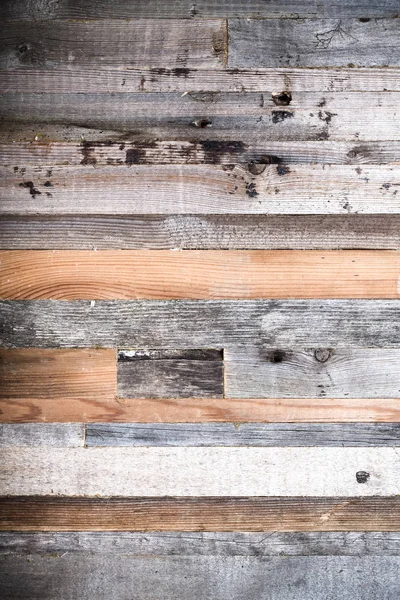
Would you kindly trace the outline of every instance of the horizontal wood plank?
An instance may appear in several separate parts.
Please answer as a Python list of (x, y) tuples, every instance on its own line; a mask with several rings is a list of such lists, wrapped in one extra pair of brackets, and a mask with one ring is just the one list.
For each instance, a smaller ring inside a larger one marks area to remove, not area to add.
[[(192, 423), (166, 424), (157, 423), (139, 424), (93, 423), (86, 426), (85, 442), (87, 447), (106, 446), (255, 446), (267, 447), (272, 446), (298, 446), (400, 446), (400, 424), (361, 423), (347, 424), (287, 424), (283, 423), (265, 424), (246, 423), (196, 424)], [(19, 426), (9, 424), (9, 428)]]
[(400, 302), (396, 300), (302, 300), (214, 301), (95, 301), (58, 302), (41, 300), (37, 301), (0, 301), (0, 347), (73, 348), (99, 346), (113, 348), (230, 348), (240, 345), (254, 345), (268, 349), (340, 348), (400, 348)]
[(270, 164), (260, 175), (253, 175), (247, 168), (206, 165), (142, 165), (105, 166), (98, 169), (90, 164), (91, 154), (83, 148), (83, 165), (72, 167), (29, 167), (19, 172), (10, 167), (0, 167), (0, 214), (38, 215), (149, 214), (347, 214), (355, 213), (376, 214), (400, 214), (399, 174), (396, 165), (320, 165), (300, 164), (296, 165)]
[(109, 249), (202, 249), (273, 249), (311, 250), (316, 249), (371, 249), (400, 250), (400, 215), (352, 215), (159, 215), (120, 216), (116, 215), (68, 216), (3, 216), (0, 220), (0, 250), (27, 249), (35, 250), (50, 249), (104, 250)]
[(228, 66), (232, 68), (255, 67), (335, 67), (345, 66), (366, 67), (399, 66), (399, 57), (396, 49), (400, 39), (398, 19), (379, 20), (351, 19), (341, 20), (330, 18), (326, 19), (285, 20), (233, 19), (229, 20), (229, 57)]
[(110, 68), (167, 67), (184, 68), (188, 67), (203, 68), (221, 67), (225, 65), (227, 39), (226, 22), (221, 19), (200, 21), (143, 19), (139, 20), (110, 20), (106, 22), (78, 20), (52, 21), (37, 20), (32, 22), (20, 20), (10, 21), (4, 23), (0, 56), (0, 67), (4, 69), (37, 67), (55, 69), (60, 65), (88, 68), (105, 69)]
[[(0, 298), (13, 300), (52, 299), (66, 300), (93, 299), (235, 299), (282, 298), (400, 298), (400, 253), (387, 251), (246, 251), (242, 250), (220, 251), (185, 251), (179, 252), (146, 250), (138, 251), (28, 251), (0, 251)], [(142, 365), (141, 369), (150, 369), (147, 376), (155, 378), (157, 374), (147, 365)], [(120, 371), (128, 376), (129, 367), (122, 366)], [(196, 389), (190, 389), (189, 397)]]
[[(4, 424), (0, 424), (0, 447), (31, 446), (79, 447), (84, 445), (85, 432), (83, 424), (67, 423), (48, 423)], [(0, 416), (2, 407), (0, 399)]]
[(107, 400), (116, 395), (117, 368), (116, 351), (111, 349), (52, 349), (23, 348), (19, 349), (0, 349), (0, 373), (2, 384), (0, 388), (0, 401), (6, 406), (20, 400), (26, 405), (30, 405), (30, 399), (54, 400), (58, 402), (61, 410), (64, 403), (70, 399), (78, 399), (84, 402)]
[(33, 496), (37, 495), (150, 497), (176, 496), (180, 497), (227, 496), (342, 496), (352, 498), (360, 496), (385, 496), (398, 495), (400, 491), (398, 474), (400, 469), (400, 456), (396, 448), (380, 447), (251, 447), (213, 447), (123, 447), (69, 448), (39, 447), (35, 448), (14, 447), (0, 449), (1, 466), (0, 479), (2, 493), (6, 496)]
[(93, 498), (30, 497), (0, 498), (0, 522), (2, 531), (60, 531), (110, 531), (205, 532), (319, 532), (342, 531), (364, 532), (371, 531), (398, 532), (400, 528), (400, 497), (335, 498), (309, 497), (289, 498), (285, 497), (255, 498)]

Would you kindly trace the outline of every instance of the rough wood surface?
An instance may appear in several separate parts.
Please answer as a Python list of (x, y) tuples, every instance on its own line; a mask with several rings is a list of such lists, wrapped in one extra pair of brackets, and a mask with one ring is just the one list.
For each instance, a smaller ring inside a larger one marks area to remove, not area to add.
[(144, 19), (138, 20), (114, 20), (110, 19), (106, 22), (77, 20), (49, 21), (37, 20), (33, 22), (19, 20), (4, 22), (0, 50), (0, 69), (37, 67), (55, 69), (60, 65), (68, 65), (76, 67), (103, 69), (120, 67), (129, 68), (147, 67), (208, 68), (225, 66), (227, 37), (226, 22), (222, 19), (197, 21)]
[(43, 556), (72, 554), (76, 555), (95, 554), (105, 554), (110, 558), (120, 555), (131, 556), (219, 556), (223, 557), (238, 556), (258, 557), (281, 556), (400, 556), (400, 532), (289, 532), (270, 532), (268, 536), (263, 533), (233, 532), (131, 532), (119, 531), (83, 532), (48, 532), (44, 533), (6, 532), (0, 533), (0, 556), (4, 555), (31, 556), (37, 554)]
[(330, 398), (392, 398), (396, 399), (400, 397), (400, 352), (395, 349), (341, 349), (323, 348), (299, 351), (268, 350), (252, 348), (226, 349), (224, 365), (225, 373), (225, 393), (227, 397), (246, 398), (280, 397), (287, 398), (325, 397)]
[[(281, 423), (271, 424), (237, 423), (207, 424), (203, 423), (197, 424), (192, 423), (166, 424), (155, 423), (143, 424), (94, 423), (86, 426), (85, 442), (87, 447), (104, 446), (262, 446), (341, 446), (400, 446), (400, 423), (384, 424), (377, 423), (365, 424), (360, 423), (350, 424), (287, 424)], [(9, 428), (19, 426), (9, 424)]]
[(373, 447), (213, 447), (117, 447), (95, 448), (14, 447), (0, 449), (0, 487), (5, 496), (33, 496), (37, 495), (151, 497), (176, 496), (180, 497), (229, 496), (340, 496), (352, 498), (360, 496), (390, 496), (399, 494), (400, 454), (396, 448)]
[(369, 531), (398, 532), (400, 528), (400, 500), (398, 496), (393, 497), (335, 498), (310, 497), (228, 498), (69, 498), (42, 497), (0, 498), (0, 522), (2, 531), (68, 531), (131, 531), (210, 532), (326, 532), (344, 531), (363, 532)]
[[(65, 423), (53, 423), (49, 424), (45, 423), (32, 423), (28, 424), (0, 424), (0, 447), (31, 446), (79, 447), (83, 446), (85, 434), (83, 424)], [(1, 420), (1, 399), (0, 401), (0, 422)]]
[[(100, 130), (115, 130), (114, 139), (119, 142), (130, 141), (135, 135), (142, 141), (185, 139), (189, 141), (217, 139), (236, 141), (236, 153), (243, 143), (250, 142), (259, 147), (266, 144), (265, 139), (272, 141), (353, 141), (358, 145), (364, 141), (400, 141), (400, 127), (397, 119), (399, 103), (397, 92), (350, 92), (320, 93), (302, 92), (292, 93), (292, 99), (289, 106), (276, 106), (270, 93), (229, 93), (202, 91), (204, 92), (168, 93), (85, 94), (77, 93), (71, 94), (13, 93), (3, 94), (0, 113), (9, 129), (13, 121), (26, 122), (25, 135), (28, 142), (38, 138), (46, 141), (63, 140), (63, 133), (71, 125)], [(219, 147), (209, 145), (204, 147), (208, 155), (218, 154)], [(61, 132), (54, 138), (48, 128), (57, 124)], [(111, 160), (115, 161), (122, 156), (116, 149)], [(91, 140), (87, 134), (85, 143), (88, 148)], [(131, 163), (139, 162), (131, 153)], [(235, 145), (229, 149), (235, 155)], [(126, 151), (121, 158), (125, 162)]]
[(297, 165), (271, 164), (258, 176), (241, 166), (185, 165), (141, 165), (105, 166), (97, 169), (90, 165), (90, 148), (84, 148), (83, 165), (74, 167), (63, 166), (53, 167), (29, 167), (19, 172), (10, 167), (0, 167), (0, 214), (38, 215), (151, 214), (341, 214), (357, 213), (376, 214), (396, 214), (400, 213), (399, 174), (396, 165), (317, 165), (301, 164)]
[(400, 302), (396, 300), (334, 300), (182, 301), (95, 301), (78, 301), (71, 302), (41, 301), (0, 301), (0, 346), (5, 347), (76, 348), (80, 347), (171, 348), (225, 348), (250, 345), (272, 349), (337, 348), (400, 348)]
[(189, 215), (85, 216), (32, 216), (27, 217), (3, 216), (0, 221), (0, 249), (30, 249), (34, 250), (49, 249), (77, 249), (81, 250), (108, 249), (216, 249), (290, 249), (294, 250), (311, 249), (400, 249), (400, 215)]
[[(387, 251), (252, 251), (248, 250), (212, 251), (185, 251), (179, 252), (146, 250), (104, 251), (14, 251), (0, 251), (0, 299), (16, 300), (55, 299), (63, 300), (146, 299), (206, 299), (309, 298), (400, 298), (400, 253)], [(154, 378), (157, 374), (144, 364), (143, 369), (149, 369), (147, 376)], [(194, 388), (187, 391), (189, 396), (196, 393)], [(127, 368), (122, 366), (122, 372), (127, 374)]]
[(173, 18), (196, 18), (196, 24), (199, 18), (208, 17), (283, 18), (330, 17), (395, 17), (398, 13), (398, 5), (396, 0), (337, 0), (333, 3), (325, 0), (316, 3), (312, 0), (292, 0), (282, 3), (277, 0), (266, 2), (262, 0), (253, 0), (249, 2), (245, 0), (196, 0), (175, 0), (169, 4), (156, 0), (115, 0), (111, 6), (107, 0), (89, 0), (83, 3), (79, 0), (60, 0), (56, 3), (51, 0), (43, 0), (39, 3), (26, 0), (3, 0), (0, 12), (1, 18), (34, 19), (90, 19)]
[(400, 38), (398, 18), (377, 20), (371, 19), (348, 19), (344, 20), (331, 18), (330, 19), (267, 20), (233, 19), (229, 20), (229, 55), (228, 66), (232, 68), (255, 67), (338, 67), (343, 66), (368, 67), (399, 66), (399, 58), (397, 50)]
[(18, 400), (41, 399), (53, 399), (60, 403), (75, 398), (87, 402), (105, 400), (115, 395), (117, 374), (116, 351), (111, 349), (81, 349), (77, 350), (69, 349), (40, 349), (39, 348), (0, 349), (0, 377), (2, 383), (0, 389), (0, 401), (6, 406)]

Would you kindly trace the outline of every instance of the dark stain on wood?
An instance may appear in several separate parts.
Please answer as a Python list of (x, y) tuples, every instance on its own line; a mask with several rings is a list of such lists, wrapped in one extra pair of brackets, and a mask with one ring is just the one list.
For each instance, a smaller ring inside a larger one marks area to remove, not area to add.
[(21, 182), (19, 185), (20, 187), (28, 189), (31, 196), (34, 198), (38, 195), (41, 195), (41, 192), (36, 188), (35, 187), (32, 181), (28, 181), (26, 182)]
[(271, 112), (272, 116), (272, 123), (277, 124), (294, 117), (294, 113), (290, 111), (278, 110), (280, 111), (274, 110)]

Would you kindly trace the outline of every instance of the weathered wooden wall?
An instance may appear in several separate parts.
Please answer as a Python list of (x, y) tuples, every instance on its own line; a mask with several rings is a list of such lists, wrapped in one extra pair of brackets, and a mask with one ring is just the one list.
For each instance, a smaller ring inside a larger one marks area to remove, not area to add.
[(5, 600), (139, 599), (398, 600), (400, 594), (400, 125), (399, 0), (282, 0), (175, 0), (168, 2), (149, 0), (2, 0), (0, 7), (0, 79), (2, 87), (0, 141), (0, 594)]

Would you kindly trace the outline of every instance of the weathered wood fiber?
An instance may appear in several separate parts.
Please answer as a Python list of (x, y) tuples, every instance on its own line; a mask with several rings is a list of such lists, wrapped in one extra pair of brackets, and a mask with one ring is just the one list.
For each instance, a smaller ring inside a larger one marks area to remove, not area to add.
[(327, 532), (342, 531), (365, 532), (371, 531), (398, 532), (400, 527), (400, 500), (398, 496), (391, 497), (337, 498), (310, 497), (228, 498), (122, 498), (33, 497), (0, 498), (0, 522), (2, 531), (68, 531), (102, 531), (213, 532), (274, 532)]
[(83, 532), (54, 532), (42, 533), (6, 532), (0, 533), (0, 555), (32, 556), (36, 554), (43, 556), (73, 554), (78, 556), (88, 554), (94, 555), (103, 553), (111, 558), (122, 554), (133, 557), (146, 556), (219, 556), (223, 557), (240, 556), (256, 557), (279, 556), (398, 556), (400, 552), (400, 534), (396, 532), (287, 532), (271, 532), (268, 536), (263, 533), (231, 532), (140, 532)]
[(338, 350), (325, 348), (297, 351), (267, 350), (250, 347), (237, 350), (226, 349), (224, 362), (225, 376), (225, 395), (229, 397), (246, 398), (280, 397), (287, 398), (291, 397), (300, 398), (312, 397), (343, 398), (400, 398), (400, 352), (395, 349), (342, 349)]
[[(27, 121), (36, 124), (29, 142), (43, 135), (36, 127), (43, 124), (64, 125), (65, 130), (69, 124), (98, 130), (111, 129), (119, 132), (120, 141), (130, 140), (133, 132), (147, 140), (157, 139), (166, 140), (183, 138), (190, 141), (198, 139), (206, 140), (218, 138), (237, 141), (241, 150), (243, 142), (252, 141), (259, 146), (265, 143), (265, 138), (271, 141), (328, 140), (345, 141), (352, 140), (358, 144), (362, 141), (400, 141), (400, 128), (397, 117), (399, 104), (398, 92), (350, 92), (319, 93), (299, 92), (292, 94), (292, 100), (288, 106), (277, 106), (273, 103), (271, 94), (259, 93), (188, 92), (184, 94), (168, 93), (85, 94), (8, 93), (2, 97), (0, 115), (7, 121)], [(205, 152), (221, 153), (221, 148), (205, 146)], [(235, 145), (225, 149), (235, 153)], [(86, 138), (86, 147), (90, 146), (90, 139)]]
[(180, 397), (184, 398), (201, 397), (220, 398), (224, 393), (224, 368), (222, 352), (202, 350), (162, 352), (154, 350), (139, 350), (119, 352), (118, 369), (118, 395), (124, 398), (161, 398)]
[[(185, 251), (179, 252), (146, 250), (104, 251), (15, 251), (0, 251), (0, 298), (13, 300), (52, 299), (66, 300), (103, 299), (219, 299), (298, 298), (400, 298), (400, 253), (393, 251), (252, 251), (248, 250), (212, 251)], [(127, 386), (134, 382), (127, 373), (132, 369), (122, 366)], [(157, 378), (156, 371), (144, 364), (143, 369), (149, 369), (146, 377)], [(182, 368), (182, 376), (185, 369), (184, 364), (170, 364), (172, 370)], [(188, 396), (196, 394), (196, 386), (188, 391)], [(167, 386), (162, 395), (173, 395)], [(191, 377), (194, 373), (190, 368), (186, 376)], [(205, 379), (212, 376), (210, 371)]]
[(81, 399), (69, 398), (67, 402), (61, 403), (56, 399), (31, 398), (27, 399), (14, 399), (10, 402), (0, 402), (0, 422), (10, 423), (73, 422), (89, 422), (152, 423), (176, 423), (232, 422), (238, 424), (246, 422), (271, 422), (275, 423), (288, 422), (344, 423), (361, 422), (398, 422), (400, 418), (400, 404), (392, 399), (328, 399), (324, 398), (294, 399), (271, 398), (267, 399), (234, 399), (226, 398), (208, 399), (204, 398), (178, 399), (135, 399), (117, 398), (111, 397), (104, 399), (93, 399), (89, 402)]
[(27, 217), (3, 216), (0, 220), (0, 249), (66, 249), (92, 250), (97, 249), (210, 249), (290, 249), (294, 250), (311, 249), (400, 249), (400, 215), (186, 215), (88, 216), (32, 216)]
[(240, 163), (247, 164), (249, 169), (262, 171), (266, 162), (279, 160), (283, 164), (300, 163), (343, 164), (381, 164), (395, 162), (400, 159), (400, 142), (366, 142), (359, 144), (348, 142), (309, 141), (293, 142), (289, 145), (285, 142), (264, 141), (259, 143), (219, 140), (218, 135), (216, 140), (180, 141), (138, 141), (124, 142), (107, 140), (81, 143), (40, 141), (4, 143), (0, 146), (0, 159), (3, 165), (17, 167), (19, 172), (27, 166), (47, 165), (51, 174), (53, 165), (63, 165), (76, 166), (82, 163), (84, 151), (89, 155), (91, 162), (98, 166), (126, 164), (126, 160), (135, 156), (138, 164), (221, 164), (228, 165)]
[(0, 349), (0, 377), (1, 381), (0, 394), (1, 402), (6, 405), (20, 399), (24, 401), (36, 398), (53, 399), (63, 404), (70, 399), (76, 398), (89, 403), (94, 400), (106, 400), (115, 395), (116, 391), (117, 370), (116, 351), (111, 349), (91, 349), (83, 350), (63, 349), (40, 349), (33, 347), (17, 349)]
[(396, 300), (349, 300), (197, 301), (86, 301), (66, 302), (65, 301), (0, 301), (0, 346), (5, 347), (73, 348), (93, 346), (137, 348), (225, 348), (254, 344), (268, 349), (341, 348), (365, 347), (378, 348), (400, 348), (400, 302)]
[[(286, 424), (282, 423), (270, 424), (239, 423), (207, 424), (203, 423), (197, 424), (162, 424), (158, 423), (140, 424), (129, 423), (125, 424), (101, 423), (86, 425), (85, 443), (88, 447), (103, 446), (257, 446), (341, 446), (400, 446), (400, 424), (359, 423), (351, 424)], [(8, 425), (10, 429), (19, 425)]]
[(45, 423), (33, 423), (29, 424), (0, 424), (0, 447), (31, 446), (79, 447), (84, 445), (84, 428), (83, 424), (64, 423), (53, 423), (49, 424)]
[(88, 93), (92, 94), (146, 92), (243, 92), (279, 92), (284, 90), (292, 92), (350, 92), (363, 91), (367, 92), (400, 91), (399, 69), (393, 68), (363, 68), (317, 69), (297, 68), (251, 69), (205, 69), (177, 68), (131, 69), (127, 70), (123, 68), (102, 70), (78, 68), (70, 64), (65, 66), (59, 65), (57, 70), (31, 66), (25, 70), (22, 78), (20, 68), (0, 70), (0, 79), (5, 92), (19, 92), (61, 94), (72, 93)]
[(232, 68), (255, 67), (346, 67), (350, 66), (365, 67), (399, 66), (399, 58), (397, 50), (400, 39), (400, 33), (398, 19), (367, 20), (353, 19), (330, 19), (266, 20), (234, 19), (229, 20), (229, 55), (228, 66)]
[(395, 17), (398, 13), (398, 3), (394, 0), (382, 0), (381, 2), (368, 0), (337, 0), (333, 3), (323, 0), (317, 4), (311, 0), (292, 0), (288, 2), (254, 0), (250, 2), (243, 0), (199, 0), (193, 3), (192, 0), (175, 0), (169, 4), (155, 0), (115, 0), (111, 6), (107, 0), (91, 0), (83, 3), (79, 0), (60, 0), (56, 4), (50, 0), (45, 0), (39, 3), (26, 0), (3, 0), (0, 12), (1, 18), (34, 19), (55, 19), (59, 18), (74, 19), (89, 19), (172, 18), (197, 18), (209, 17), (286, 18), (325, 17)]
[(317, 165), (301, 164), (297, 165), (271, 164), (259, 175), (253, 175), (247, 168), (206, 165), (151, 165), (113, 166), (94, 168), (89, 147), (83, 147), (83, 165), (74, 167), (31, 167), (16, 171), (11, 167), (0, 167), (0, 214), (41, 215), (113, 214), (315, 214), (384, 213), (396, 214), (400, 213), (399, 174), (396, 165)]
[[(215, 557), (211, 556), (193, 557), (142, 557), (81, 554), (58, 557), (34, 555), (28, 558), (11, 554), (2, 559), (3, 575), (0, 580), (0, 592), (3, 598), (14, 598), (30, 600), (69, 600), (73, 598), (107, 600), (112, 597), (127, 600), (136, 597), (142, 600), (153, 600), (157, 589), (157, 598), (183, 600), (193, 597), (200, 600), (228, 600), (232, 598), (257, 597), (262, 593), (264, 599), (284, 598), (288, 600), (319, 600), (323, 598), (347, 600), (374, 600), (378, 597), (387, 600), (398, 600), (398, 572), (400, 565), (400, 557), (378, 556), (326, 556), (252, 558), (244, 557)], [(246, 590), (245, 596), (239, 595), (239, 590)]]
[(390, 496), (399, 494), (400, 456), (396, 448), (370, 447), (208, 447), (99, 447), (93, 448), (14, 447), (0, 449), (1, 466), (0, 475), (0, 486), (4, 496), (33, 496), (37, 495), (151, 497), (176, 496), (180, 497), (229, 496), (341, 496), (351, 498), (361, 496)]
[(205, 68), (221, 67), (225, 64), (227, 39), (226, 22), (222, 19), (197, 21), (171, 20), (165, 21), (153, 19), (115, 21), (110, 19), (106, 22), (96, 21), (45, 21), (25, 22), (21, 20), (3, 22), (2, 42), (0, 46), (0, 69), (36, 67), (54, 69), (63, 64), (86, 68), (106, 69), (111, 67), (138, 68), (148, 67)]

